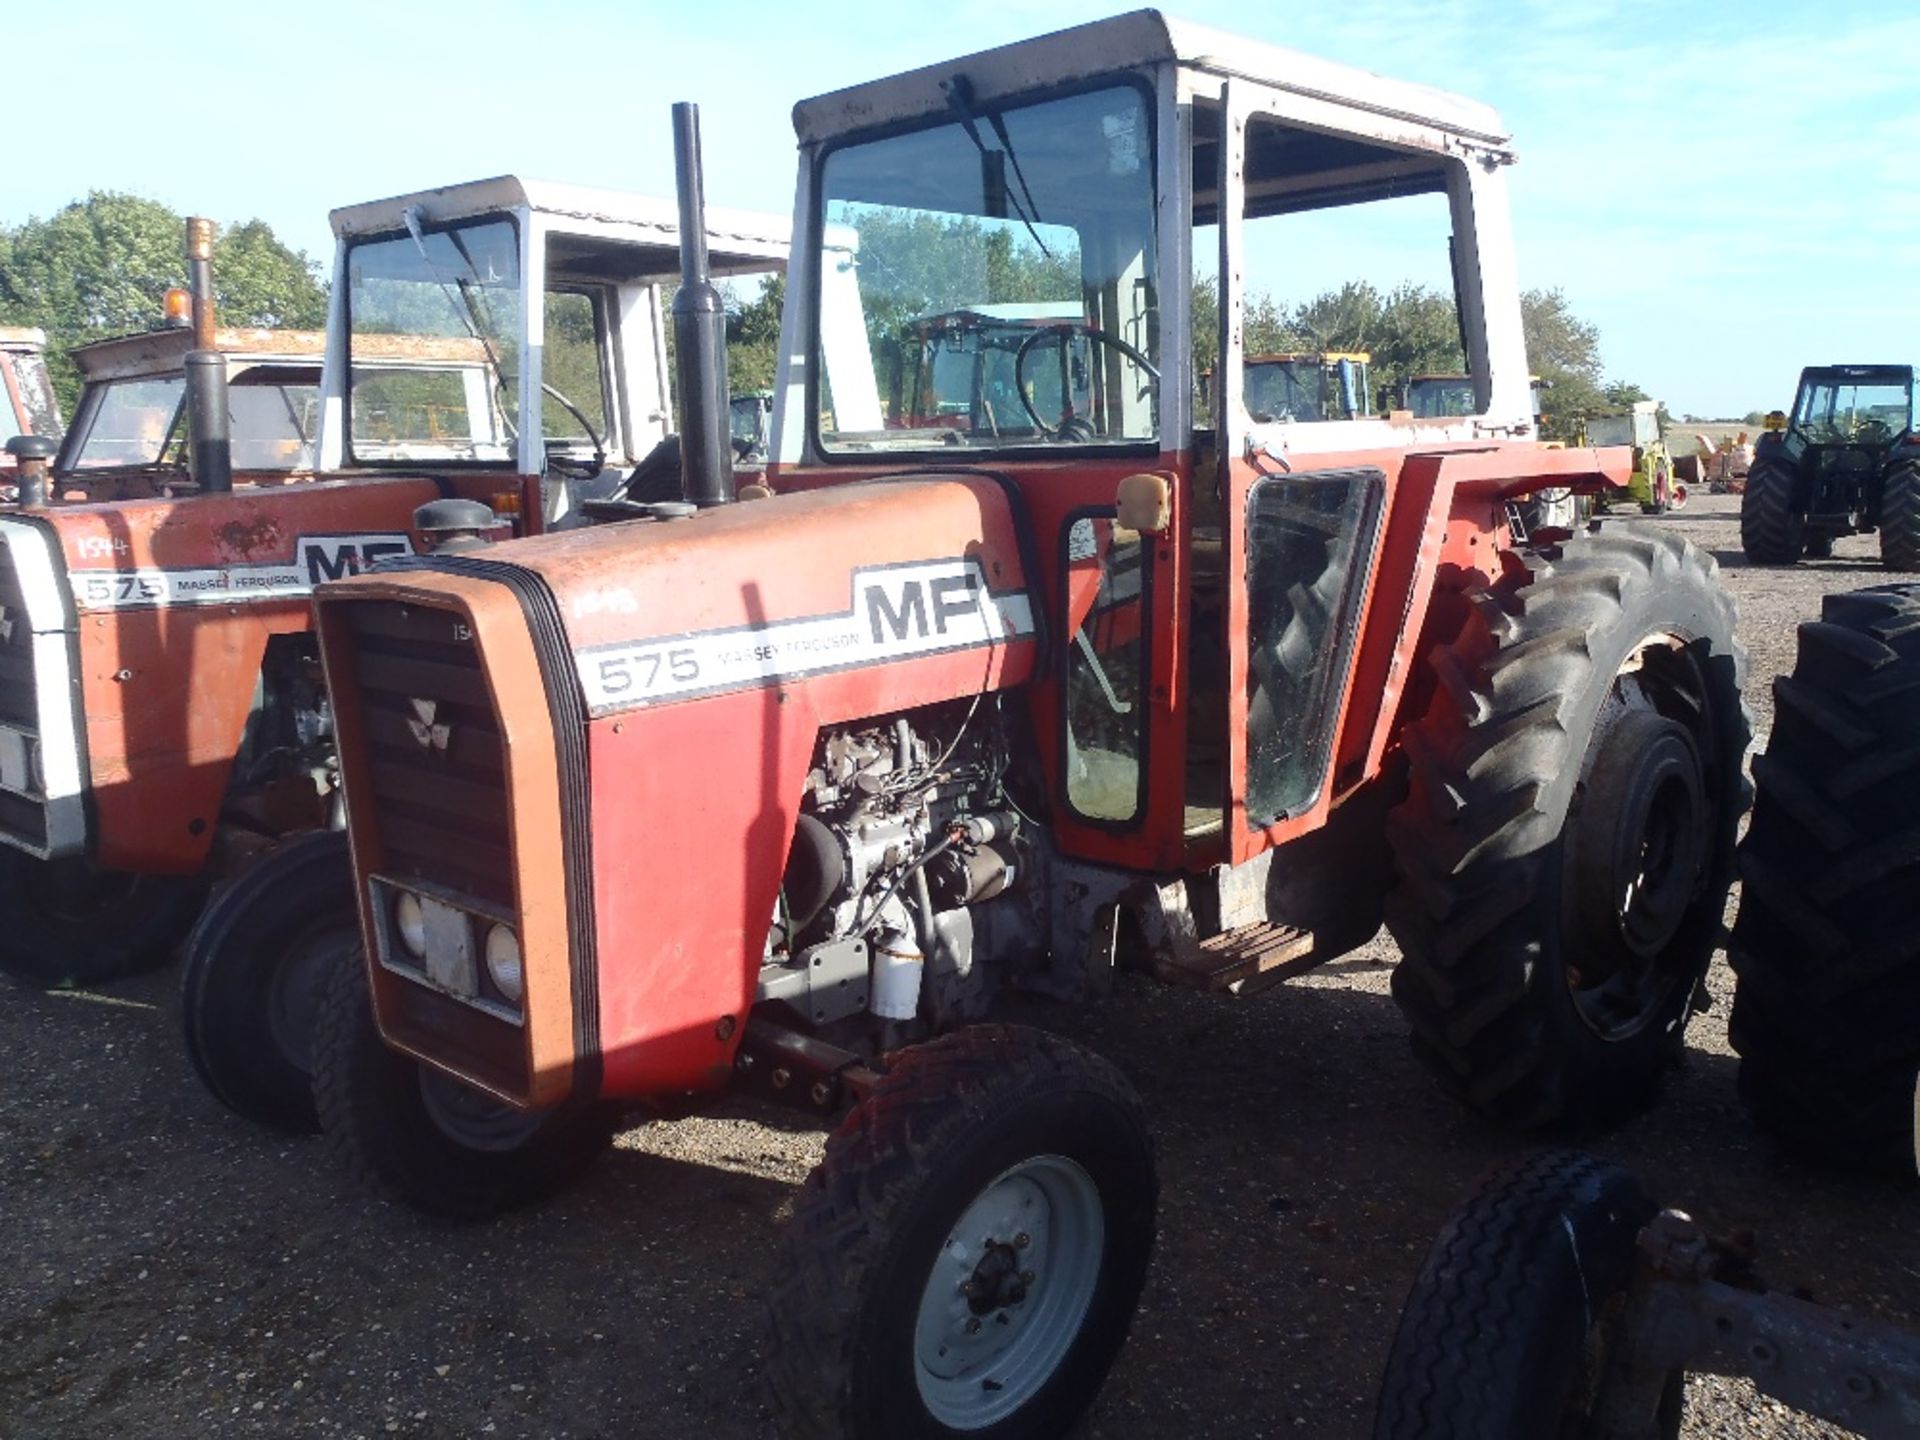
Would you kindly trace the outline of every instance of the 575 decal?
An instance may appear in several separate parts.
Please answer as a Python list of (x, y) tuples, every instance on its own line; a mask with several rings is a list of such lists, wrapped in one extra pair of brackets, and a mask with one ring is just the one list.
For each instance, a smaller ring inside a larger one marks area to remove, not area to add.
[(657, 689), (661, 680), (677, 686), (695, 684), (701, 673), (698, 650), (689, 644), (669, 648), (635, 649), (607, 655), (594, 662), (601, 693), (609, 697), (644, 695)]
[(850, 577), (852, 593), (849, 609), (835, 614), (596, 647), (575, 652), (576, 670), (591, 713), (600, 715), (678, 699), (925, 654), (997, 646), (1034, 634), (1031, 604), (1025, 592), (991, 593), (976, 560), (963, 557), (857, 570)]
[[(206, 567), (111, 569), (75, 566), (69, 573), (76, 604), (86, 610), (159, 607), (304, 597), (320, 582), (356, 574), (389, 557), (411, 553), (411, 542), (406, 532), (373, 532), (299, 536), (290, 561)], [(97, 554), (84, 536), (75, 546), (82, 556)]]

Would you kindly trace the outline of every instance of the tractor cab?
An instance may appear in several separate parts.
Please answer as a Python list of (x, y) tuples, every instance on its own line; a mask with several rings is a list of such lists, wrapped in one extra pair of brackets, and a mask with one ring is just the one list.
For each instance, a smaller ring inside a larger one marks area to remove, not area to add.
[(12, 470), (16, 457), (4, 446), (18, 436), (38, 436), (58, 441), (62, 432), (58, 405), (45, 362), (45, 334), (37, 328), (0, 327), (0, 475)]
[[(675, 427), (661, 289), (678, 277), (678, 218), (673, 201), (503, 176), (340, 209), (331, 216), (337, 243), (326, 377), (322, 387), (324, 469), (488, 477), (529, 531), (577, 521), (584, 502), (626, 494)], [(714, 211), (709, 239), (715, 276), (761, 277), (783, 269), (789, 245), (784, 225), (770, 216)], [(381, 367), (404, 354), (460, 358), (431, 377), (386, 375)]]
[(1817, 454), (1816, 463), (1823, 472), (1863, 474), (1876, 470), (1896, 441), (1912, 432), (1914, 421), (1914, 372), (1911, 366), (1838, 366), (1803, 370), (1781, 444), (1788, 455)]
[[(1370, 409), (1369, 353), (1316, 352), (1312, 353), (1247, 355), (1244, 368), (1246, 406), (1251, 416), (1262, 422), (1355, 420)], [(1470, 410), (1462, 409), (1454, 413), (1467, 414)]]
[[(953, 430), (970, 433), (977, 429), (990, 436), (1041, 433), (1039, 427), (1071, 423), (1089, 407), (1092, 392), (1091, 345), (1077, 330), (1080, 311), (1062, 302), (1037, 301), (992, 304), (920, 317), (903, 325), (892, 399), (883, 423), (888, 431)], [(891, 358), (881, 352), (875, 358), (884, 365)]]

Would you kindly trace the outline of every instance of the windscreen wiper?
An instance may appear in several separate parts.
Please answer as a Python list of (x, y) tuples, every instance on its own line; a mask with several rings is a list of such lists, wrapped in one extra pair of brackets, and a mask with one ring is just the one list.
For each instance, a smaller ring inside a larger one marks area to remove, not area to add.
[[(431, 276), (470, 335), (480, 346), (498, 387), (503, 393), (512, 394), (503, 366), (487, 332), (488, 326), (472, 296), (473, 283), (467, 276), (456, 277), (451, 284), (435, 264), (426, 244), (418, 206), (407, 206), (402, 215), (405, 226)], [(446, 234), (473, 274), (478, 275), (478, 267), (457, 232), (449, 230)], [(517, 436), (519, 427), (503, 417), (510, 434)]]
[[(1024, 206), (1019, 196), (1008, 195), (1016, 214), (1044, 256), (1052, 260), (1052, 253), (1037, 232), (1036, 223), (1040, 221), (1037, 207), (1000, 114), (991, 110), (984, 115), (999, 142), (999, 151), (1011, 165), (1025, 200)], [(964, 75), (956, 75), (941, 83), (960, 124), (983, 158), (992, 155), (975, 122), (980, 118), (970, 80)]]

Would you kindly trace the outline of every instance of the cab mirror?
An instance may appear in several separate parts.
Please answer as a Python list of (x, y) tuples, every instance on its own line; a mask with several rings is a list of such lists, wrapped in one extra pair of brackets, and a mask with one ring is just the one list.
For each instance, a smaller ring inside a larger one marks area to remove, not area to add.
[(1121, 527), (1143, 533), (1160, 534), (1169, 527), (1171, 516), (1171, 488), (1166, 476), (1152, 473), (1140, 473), (1124, 477), (1119, 483), (1116, 498), (1116, 520)]

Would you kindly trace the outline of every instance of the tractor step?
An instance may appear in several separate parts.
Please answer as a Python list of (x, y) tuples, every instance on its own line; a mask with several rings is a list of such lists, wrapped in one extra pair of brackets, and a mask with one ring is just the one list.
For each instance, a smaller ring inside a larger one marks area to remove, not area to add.
[(1196, 953), (1184, 960), (1166, 959), (1155, 962), (1155, 973), (1163, 980), (1213, 992), (1249, 994), (1314, 967), (1312, 932), (1269, 922), (1258, 922), (1220, 933), (1197, 942)]

